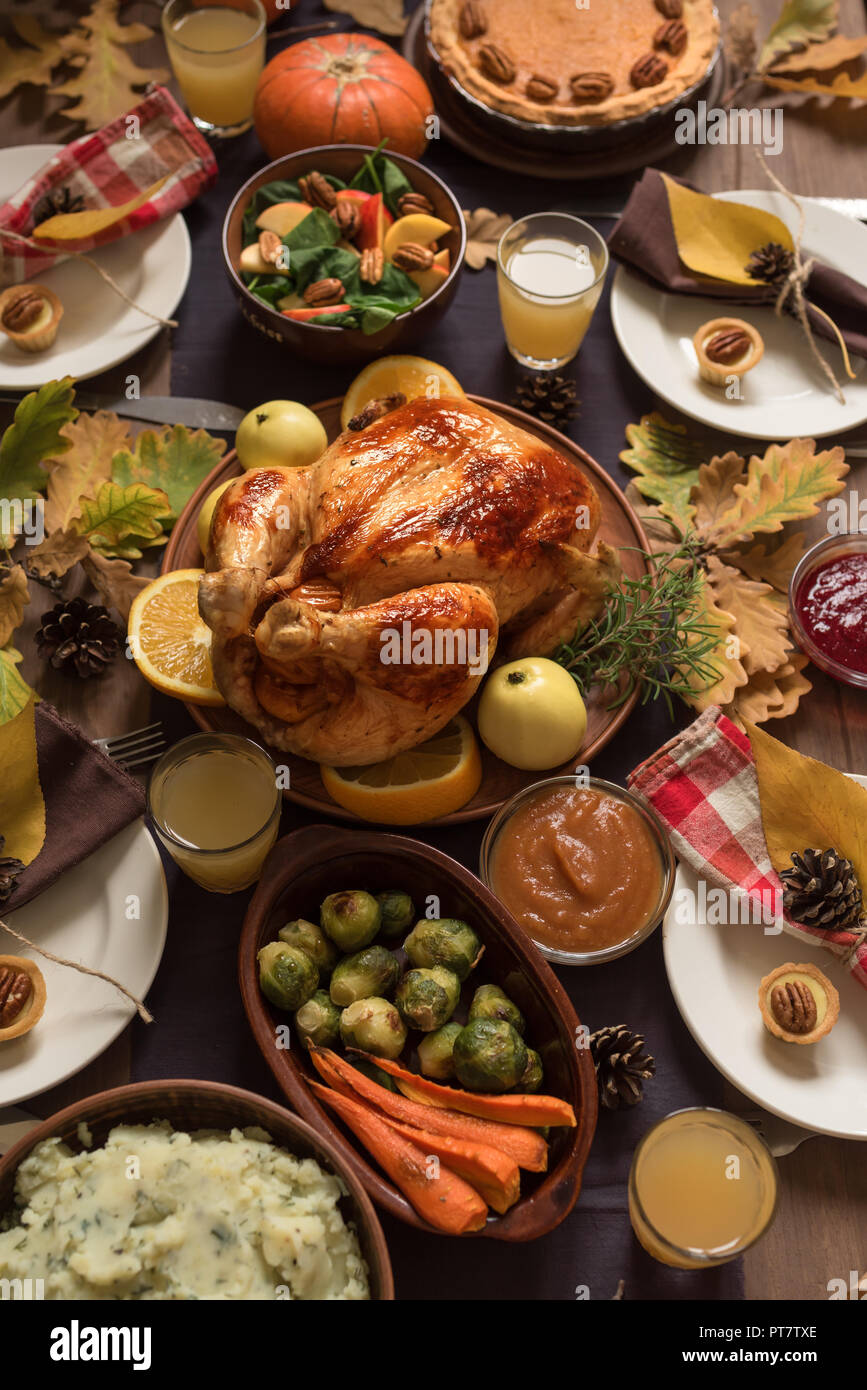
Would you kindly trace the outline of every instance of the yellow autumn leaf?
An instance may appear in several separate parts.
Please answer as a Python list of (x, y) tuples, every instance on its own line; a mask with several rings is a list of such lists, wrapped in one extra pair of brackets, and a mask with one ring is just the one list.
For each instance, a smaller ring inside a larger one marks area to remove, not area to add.
[(698, 481), (690, 493), (690, 501), (694, 508), (694, 527), (703, 539), (711, 534), (721, 518), (731, 507), (735, 501), (734, 484), (745, 479), (746, 459), (731, 450), (726, 455), (714, 457), (710, 462), (699, 466)]
[(746, 267), (753, 252), (769, 243), (776, 243), (791, 251), (795, 246), (787, 225), (777, 217), (759, 208), (714, 198), (685, 187), (663, 174), (678, 254), (682, 262), (692, 270), (713, 279), (739, 284), (755, 286), (757, 282), (747, 274)]
[(756, 672), (750, 678), (747, 684), (736, 691), (732, 703), (725, 707), (725, 714), (743, 726), (746, 721), (759, 725), (769, 720), (788, 717), (796, 712), (801, 698), (812, 689), (812, 683), (802, 673), (809, 659), (801, 654), (793, 653), (787, 663), (776, 672)]
[(128, 427), (114, 413), (99, 411), (91, 415), (84, 413), (62, 427), (61, 434), (73, 444), (60, 458), (47, 461), (48, 481), (44, 517), (46, 533), (65, 529), (72, 520), (81, 514), (80, 497), (94, 495), (100, 484), (111, 479), (111, 465), (115, 454), (130, 444)]
[(118, 19), (118, 0), (95, 0), (89, 12), (67, 38), (69, 61), (79, 68), (68, 80), (52, 89), (54, 93), (74, 98), (74, 102), (60, 113), (71, 120), (82, 121), (88, 130), (96, 130), (123, 114), (135, 103), (134, 89), (143, 89), (151, 82), (165, 82), (170, 74), (166, 68), (140, 68), (127, 51), (128, 47), (153, 37), (154, 30), (141, 23), (121, 24)]
[(732, 552), (726, 558), (754, 580), (763, 581), (781, 594), (787, 595), (791, 578), (805, 550), (805, 537), (803, 531), (794, 531), (776, 548), (771, 549), (760, 543), (745, 552)]
[(135, 197), (122, 205), (107, 208), (89, 209), (75, 213), (58, 214), (46, 220), (33, 229), (31, 234), (34, 240), (56, 242), (74, 241), (91, 237), (121, 221), (151, 199), (167, 181), (169, 175), (165, 175)]
[(710, 585), (706, 583), (703, 588), (699, 615), (703, 624), (715, 627), (718, 633), (717, 647), (703, 660), (715, 673), (715, 678), (703, 686), (696, 673), (681, 669), (678, 674), (692, 689), (692, 695), (684, 698), (691, 707), (700, 712), (714, 704), (725, 705), (731, 701), (737, 688), (747, 683), (748, 677), (739, 658), (740, 642), (734, 634), (735, 620), (733, 615), (723, 610), (715, 603)]
[(713, 537), (716, 548), (724, 550), (737, 545), (757, 532), (777, 532), (787, 522), (806, 519), (818, 514), (820, 502), (839, 493), (843, 488), (843, 479), (849, 471), (844, 449), (840, 446), (818, 452), (813, 439), (796, 439), (785, 444), (769, 446), (763, 458), (753, 456), (749, 461), (745, 482), (733, 485), (737, 501), (718, 521)]
[(781, 743), (748, 722), (746, 726), (756, 764), (763, 825), (771, 862), (778, 873), (791, 866), (791, 854), (809, 848), (824, 849), (833, 848), (851, 861), (860, 882), (867, 885), (867, 791), (842, 773)]
[(809, 93), (821, 95), (828, 95), (836, 99), (848, 99), (867, 100), (867, 73), (854, 79), (842, 72), (828, 84), (808, 75), (795, 79), (766, 74), (762, 78), (767, 84), (780, 91)]
[(824, 41), (831, 35), (839, 20), (839, 0), (785, 0), (780, 14), (764, 41), (758, 60), (758, 70), (762, 72), (776, 63), (782, 55), (794, 48), (803, 47), (811, 43)]
[(19, 859), (26, 865), (32, 862), (40, 851), (45, 839), (45, 805), (39, 778), (35, 726), (35, 706), (37, 697), (33, 693), (16, 716), (0, 726), (0, 765), (4, 769), (0, 783), (0, 829), (5, 837), (4, 854)]
[(51, 82), (53, 69), (67, 56), (64, 36), (46, 31), (35, 16), (18, 15), (13, 17), (12, 23), (17, 34), (28, 46), (12, 48), (5, 39), (0, 39), (0, 99), (23, 85), (48, 86)]
[(5, 647), (9, 642), (13, 634), (22, 621), (24, 607), (31, 602), (26, 573), (19, 563), (4, 573), (0, 583), (0, 648)]
[(787, 613), (768, 600), (774, 594), (769, 585), (749, 578), (739, 570), (720, 561), (716, 555), (707, 557), (708, 578), (716, 605), (733, 616), (740, 645), (740, 657), (744, 668), (750, 678), (758, 671), (773, 673), (785, 665), (787, 652), (790, 648)]
[(847, 37), (840, 34), (824, 42), (810, 44), (801, 52), (791, 53), (780, 57), (772, 63), (771, 75), (805, 72), (828, 72), (860, 56), (867, 48), (867, 36)]

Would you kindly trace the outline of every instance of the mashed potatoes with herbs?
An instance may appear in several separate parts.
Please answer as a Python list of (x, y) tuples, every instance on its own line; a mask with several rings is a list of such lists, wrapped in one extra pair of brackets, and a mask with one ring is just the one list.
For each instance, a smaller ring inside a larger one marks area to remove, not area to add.
[(187, 1300), (368, 1299), (368, 1275), (355, 1231), (346, 1224), (337, 1204), (343, 1192), (339, 1180), (311, 1159), (299, 1159), (273, 1145), (261, 1130), (189, 1133), (175, 1132), (167, 1122), (143, 1126), (115, 1126), (103, 1147), (76, 1155), (58, 1139), (43, 1141), (21, 1164), (16, 1177), (17, 1210), (5, 1219), (0, 1235), (0, 1279), (43, 1279), (45, 1299)]

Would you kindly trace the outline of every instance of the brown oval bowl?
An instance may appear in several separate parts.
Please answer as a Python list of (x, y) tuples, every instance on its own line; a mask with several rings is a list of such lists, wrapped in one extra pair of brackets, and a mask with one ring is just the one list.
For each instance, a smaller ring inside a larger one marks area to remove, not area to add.
[(15, 1176), (20, 1163), (45, 1139), (59, 1137), (77, 1153), (83, 1148), (78, 1136), (78, 1125), (84, 1121), (92, 1133), (95, 1147), (103, 1143), (112, 1127), (118, 1123), (133, 1124), (165, 1119), (177, 1130), (215, 1129), (224, 1130), (258, 1125), (268, 1132), (275, 1144), (301, 1157), (311, 1157), (340, 1178), (348, 1190), (339, 1203), (345, 1219), (354, 1223), (370, 1276), (371, 1299), (388, 1302), (394, 1298), (393, 1276), (384, 1234), (375, 1211), (352, 1162), (348, 1161), (342, 1144), (337, 1144), (279, 1105), (248, 1091), (221, 1083), (183, 1079), (145, 1081), (107, 1090), (79, 1101), (48, 1118), (17, 1142), (0, 1160), (0, 1216), (13, 1208)]
[(294, 179), (314, 169), (349, 181), (372, 146), (335, 145), (310, 148), (275, 160), (245, 182), (232, 201), (223, 223), (222, 246), (224, 263), (243, 316), (268, 337), (281, 342), (308, 359), (336, 365), (374, 358), (389, 352), (402, 351), (431, 331), (443, 316), (454, 298), (466, 251), (466, 229), (460, 205), (442, 179), (411, 158), (390, 152), (387, 156), (402, 168), (414, 190), (430, 198), (437, 215), (452, 225), (453, 230), (439, 241), (451, 254), (451, 269), (443, 285), (421, 304), (396, 318), (376, 334), (366, 335), (359, 329), (343, 329), (291, 320), (250, 293), (237, 269), (242, 247), (242, 221), (245, 210), (256, 190), (275, 179)]
[(277, 1048), (275, 1028), (289, 1022), (289, 1015), (272, 1007), (259, 990), (256, 955), (286, 921), (302, 916), (317, 922), (321, 900), (343, 886), (378, 891), (397, 887), (410, 893), (417, 906), (433, 893), (440, 898), (444, 914), (458, 916), (474, 927), (486, 947), (480, 977), (499, 984), (525, 1014), (528, 1038), (541, 1057), (546, 1075), (542, 1090), (570, 1102), (577, 1116), (577, 1127), (553, 1129), (546, 1174), (522, 1173), (522, 1198), (505, 1216), (491, 1216), (479, 1235), (510, 1241), (527, 1241), (543, 1235), (561, 1223), (576, 1203), (597, 1117), (597, 1082), (588, 1049), (575, 1047), (579, 1022), (569, 999), (552, 970), (498, 900), (469, 870), (434, 848), (402, 836), (315, 825), (298, 830), (280, 840), (271, 851), (244, 920), (239, 949), (239, 977), (244, 1006), (259, 1048), (292, 1106), (330, 1143), (377, 1203), (394, 1216), (424, 1231), (435, 1233), (400, 1192), (355, 1146), (330, 1110), (318, 1102), (306, 1079), (320, 1079), (300, 1047)]

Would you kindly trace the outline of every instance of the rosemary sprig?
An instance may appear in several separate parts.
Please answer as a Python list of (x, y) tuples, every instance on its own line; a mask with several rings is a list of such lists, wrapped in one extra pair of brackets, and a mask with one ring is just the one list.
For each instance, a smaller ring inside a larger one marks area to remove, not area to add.
[(639, 578), (624, 578), (618, 588), (612, 589), (605, 611), (559, 649), (555, 659), (568, 670), (584, 693), (593, 685), (618, 687), (618, 693), (608, 709), (621, 707), (640, 686), (642, 704), (662, 697), (670, 715), (674, 717), (673, 694), (685, 698), (701, 685), (711, 685), (720, 673), (706, 658), (716, 649), (720, 636), (718, 628), (706, 618), (703, 604), (704, 574), (696, 547), (687, 539), (675, 550), (654, 563), (653, 569)]

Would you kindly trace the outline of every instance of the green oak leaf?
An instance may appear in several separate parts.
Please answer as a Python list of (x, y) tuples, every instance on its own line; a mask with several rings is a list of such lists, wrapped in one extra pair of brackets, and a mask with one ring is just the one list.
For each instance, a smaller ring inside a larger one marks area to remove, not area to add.
[(774, 61), (795, 48), (803, 48), (811, 43), (823, 41), (830, 37), (836, 28), (839, 16), (839, 0), (785, 0), (780, 15), (768, 34), (760, 51), (757, 67), (759, 72), (763, 72), (773, 65)]
[(123, 487), (138, 483), (160, 490), (167, 496), (169, 505), (169, 529), (199, 485), (218, 463), (225, 450), (225, 441), (213, 437), (204, 430), (190, 432), (184, 425), (174, 425), (157, 432), (147, 430), (139, 434), (132, 449), (124, 449), (115, 454), (112, 463), (113, 482)]
[(683, 533), (692, 522), (696, 510), (690, 501), (691, 490), (698, 480), (698, 467), (704, 460), (706, 450), (702, 443), (688, 436), (684, 426), (672, 424), (655, 412), (642, 417), (640, 424), (626, 426), (626, 436), (631, 447), (621, 452), (620, 460), (639, 475), (633, 481), (642, 495), (658, 503), (660, 513), (675, 523)]
[[(48, 479), (42, 465), (45, 460), (63, 454), (72, 447), (72, 442), (61, 434), (63, 426), (77, 418), (78, 410), (72, 405), (75, 394), (72, 377), (54, 380), (25, 396), (17, 406), (13, 421), (0, 438), (0, 503), (34, 501), (44, 492)], [(17, 531), (7, 506), (0, 514), (0, 539), (4, 545), (10, 545)]]
[(27, 704), (34, 692), (23, 679), (18, 670), (18, 664), (22, 659), (22, 654), (10, 646), (0, 649), (0, 724), (4, 724), (16, 716)]
[(86, 538), (94, 550), (108, 557), (139, 558), (141, 551), (138, 547), (159, 544), (163, 539), (164, 523), (171, 519), (172, 513), (166, 493), (137, 482), (125, 487), (113, 482), (104, 482), (94, 498), (83, 497), (79, 499), (80, 516), (71, 522), (69, 529)]

